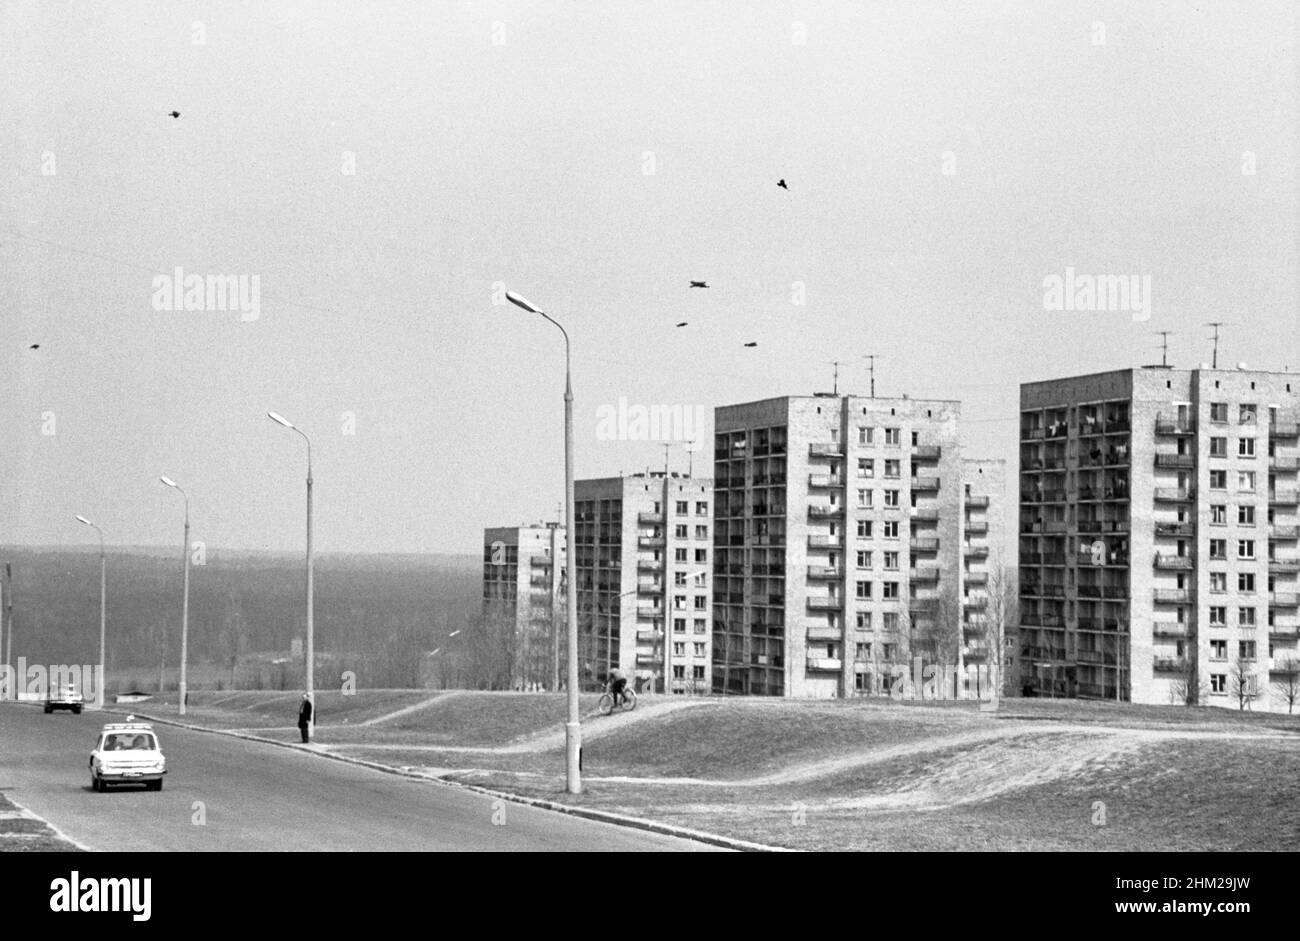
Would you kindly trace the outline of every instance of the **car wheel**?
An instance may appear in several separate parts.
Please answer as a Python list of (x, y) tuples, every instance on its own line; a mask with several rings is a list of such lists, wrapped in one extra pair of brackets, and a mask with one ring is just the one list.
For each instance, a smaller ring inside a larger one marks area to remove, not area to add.
[(53, 710), (48, 704), (44, 708), (44, 713), (47, 714), (51, 714)]
[(74, 714), (80, 715), (82, 712), (82, 706), (77, 706), (73, 708)]
[(151, 786), (152, 790), (161, 792), (163, 784), (162, 780), (157, 780), (159, 781), (151, 782)]
[(100, 783), (98, 777), (92, 771), (91, 776), (91, 788), (93, 792), (99, 792), (101, 789)]

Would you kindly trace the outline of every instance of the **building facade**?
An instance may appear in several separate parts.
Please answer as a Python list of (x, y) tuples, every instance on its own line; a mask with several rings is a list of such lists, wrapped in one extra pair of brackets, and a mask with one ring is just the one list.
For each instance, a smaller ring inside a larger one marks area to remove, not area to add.
[(715, 409), (714, 689), (727, 693), (824, 698), (888, 692), (895, 672), (916, 654), (955, 662), (963, 648), (956, 625), (980, 607), (980, 591), (965, 573), (987, 571), (988, 541), (996, 532), (989, 522), (1003, 510), (995, 462), (978, 464), (984, 472), (967, 497), (959, 441), (960, 404), (955, 401), (823, 395), (776, 398)]
[(567, 585), (564, 581), (566, 529), (555, 522), (521, 526), (487, 528), (484, 532), (483, 567), (483, 611), (491, 634), (502, 639), (503, 671), (508, 672), (512, 688), (555, 690), (564, 676), (564, 639)]
[(1286, 710), (1280, 693), (1300, 669), (1297, 651), (1297, 417), (1300, 412), (1300, 375), (1258, 371), (1147, 367), (1021, 385), (1020, 440), (1020, 673), (1027, 693), (1165, 704), (1187, 702)]
[(650, 473), (610, 478), (580, 480), (575, 483), (575, 547), (582, 686), (587, 689), (599, 688), (617, 664), (640, 690), (681, 694), (708, 692), (712, 652), (711, 575), (711, 536), (714, 493), (711, 480), (674, 474)]

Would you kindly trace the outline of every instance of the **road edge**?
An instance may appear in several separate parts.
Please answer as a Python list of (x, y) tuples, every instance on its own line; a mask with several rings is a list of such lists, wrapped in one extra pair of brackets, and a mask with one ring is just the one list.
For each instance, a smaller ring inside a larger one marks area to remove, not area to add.
[(299, 743), (280, 741), (239, 731), (220, 729), (150, 715), (136, 711), (105, 708), (101, 711), (133, 715), (141, 720), (203, 733), (216, 734), (289, 749), (305, 754), (363, 767), (383, 773), (479, 793), (509, 802), (606, 823), (745, 852), (798, 852), (789, 848), (752, 842), (617, 813), (575, 806), (543, 798), (533, 798), (412, 771), (390, 765), (303, 746)]

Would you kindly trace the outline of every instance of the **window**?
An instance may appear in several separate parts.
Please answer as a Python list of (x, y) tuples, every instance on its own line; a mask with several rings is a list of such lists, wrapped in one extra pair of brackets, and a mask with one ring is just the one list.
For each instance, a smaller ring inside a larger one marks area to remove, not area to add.
[(900, 507), (900, 502), (899, 497), (901, 492), (896, 489), (888, 489), (884, 491), (884, 505), (887, 507)]
[(707, 610), (708, 604), (708, 597), (704, 595), (699, 595), (694, 598), (694, 608), (698, 611), (703, 611)]
[(1255, 540), (1238, 540), (1238, 559), (1255, 559)]
[(1210, 592), (1221, 593), (1226, 592), (1227, 588), (1226, 573), (1222, 572), (1212, 572), (1210, 575)]
[(1212, 469), (1209, 473), (1209, 487), (1213, 490), (1227, 490), (1227, 474), (1226, 470), (1219, 469), (1219, 470)]
[(1254, 471), (1238, 471), (1238, 489), (1242, 491), (1253, 492), (1255, 489), (1256, 475)]
[(1239, 439), (1238, 444), (1238, 456), (1244, 458), (1253, 458), (1256, 454), (1255, 447), (1257, 439), (1244, 437)]
[(1238, 574), (1238, 592), (1253, 593), (1256, 589), (1255, 573), (1244, 572)]
[(901, 445), (901, 429), (897, 428), (885, 428), (885, 446), (896, 447)]
[(1210, 456), (1218, 458), (1226, 458), (1227, 454), (1227, 437), (1210, 437)]
[(895, 551), (886, 551), (884, 554), (884, 568), (887, 570), (893, 570), (895, 571), (899, 569), (899, 552)]
[(856, 644), (855, 657), (856, 661), (869, 661), (871, 658), (871, 644), (868, 642), (861, 642)]
[(675, 572), (674, 575), (675, 585), (682, 586), (686, 584), (686, 572)]
[(1210, 410), (1210, 421), (1218, 423), (1226, 423), (1228, 420), (1228, 407), (1227, 403), (1211, 403)]
[(1238, 613), (1238, 623), (1240, 627), (1254, 627), (1256, 624), (1256, 609), (1252, 607), (1240, 607)]
[(684, 563), (688, 561), (688, 550), (684, 547), (674, 548), (674, 559), (675, 561)]
[(673, 618), (673, 633), (685, 633), (686, 629), (686, 623), (684, 618)]
[(1209, 539), (1209, 555), (1211, 559), (1227, 559), (1226, 548), (1227, 541), (1224, 539)]
[(887, 539), (899, 539), (899, 521), (893, 520), (891, 521), (884, 521), (883, 526), (883, 537)]
[(681, 664), (673, 664), (673, 675), (674, 679), (685, 679), (685, 666)]
[(707, 633), (705, 619), (694, 619), (694, 634), (703, 634)]
[(856, 564), (858, 568), (868, 569), (872, 567), (872, 552), (869, 550), (860, 550), (856, 552)]
[(705, 657), (705, 643), (701, 642), (697, 642), (693, 644), (695, 657)]
[(701, 681), (705, 679), (705, 672), (706, 668), (705, 665), (699, 664), (693, 665), (693, 678), (698, 681)]
[(860, 611), (856, 613), (856, 627), (860, 630), (870, 630), (872, 626), (872, 613), (868, 611)]
[(1227, 505), (1216, 505), (1210, 506), (1210, 523), (1214, 525), (1227, 525)]
[(1251, 505), (1242, 505), (1238, 507), (1238, 524), (1244, 526), (1255, 526), (1255, 506)]
[(869, 539), (873, 537), (873, 522), (869, 520), (859, 520), (857, 523), (857, 537)]
[(1227, 656), (1227, 640), (1210, 640), (1210, 660), (1226, 660)]
[(897, 647), (896, 644), (887, 643), (882, 645), (884, 659), (891, 662), (895, 659)]
[(1225, 693), (1227, 689), (1227, 674), (1210, 674), (1210, 687), (1212, 693)]
[(699, 548), (694, 551), (694, 559), (696, 563), (707, 563), (707, 549), (703, 548)]
[(677, 501), (675, 505), (676, 513), (678, 515), (686, 515), (688, 512), (688, 501)]
[(858, 430), (859, 434), (858, 436), (859, 444), (864, 444), (868, 445), (873, 443), (873, 427), (859, 427)]
[(708, 516), (708, 505), (707, 501), (698, 501), (696, 504), (696, 516)]
[[(885, 612), (882, 617), (882, 627), (884, 631), (889, 632), (897, 631), (899, 626), (899, 614), (896, 612)], [(890, 656), (889, 652), (892, 645), (885, 645), (886, 657)]]
[(1221, 627), (1226, 625), (1226, 607), (1222, 606), (1211, 606), (1209, 609), (1209, 622), (1211, 626), (1216, 626)]
[(899, 582), (895, 581), (886, 581), (882, 583), (882, 597), (886, 599), (897, 599), (900, 597), (899, 590)]
[(860, 599), (868, 599), (872, 598), (872, 583), (869, 581), (861, 580), (856, 582), (856, 597)]
[(1239, 424), (1254, 424), (1256, 421), (1256, 406), (1251, 403), (1242, 403), (1239, 408)]
[(676, 525), (674, 528), (674, 534), (675, 538), (682, 539), (687, 539), (689, 530), (687, 525)]
[(858, 489), (858, 507), (869, 508), (873, 506), (872, 497), (872, 491), (868, 489)]
[(685, 656), (685, 642), (673, 642), (673, 653), (674, 657), (681, 657)]
[(901, 461), (895, 459), (891, 460), (886, 460), (884, 464), (884, 476), (887, 478), (900, 478), (901, 474)]
[(1256, 641), (1239, 641), (1238, 652), (1239, 659), (1252, 661), (1256, 659)]
[(862, 478), (870, 478), (874, 477), (874, 459), (862, 458), (858, 460), (858, 476)]
[(695, 538), (698, 540), (706, 540), (708, 537), (708, 529), (707, 525), (697, 525), (695, 528)]

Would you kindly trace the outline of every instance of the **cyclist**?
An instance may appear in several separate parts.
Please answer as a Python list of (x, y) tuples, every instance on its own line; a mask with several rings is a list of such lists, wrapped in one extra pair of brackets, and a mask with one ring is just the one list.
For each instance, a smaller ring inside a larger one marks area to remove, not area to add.
[(627, 678), (623, 671), (618, 667), (614, 667), (609, 674), (609, 690), (613, 696), (613, 705), (610, 709), (617, 709), (620, 704), (625, 700), (624, 690), (627, 683)]

